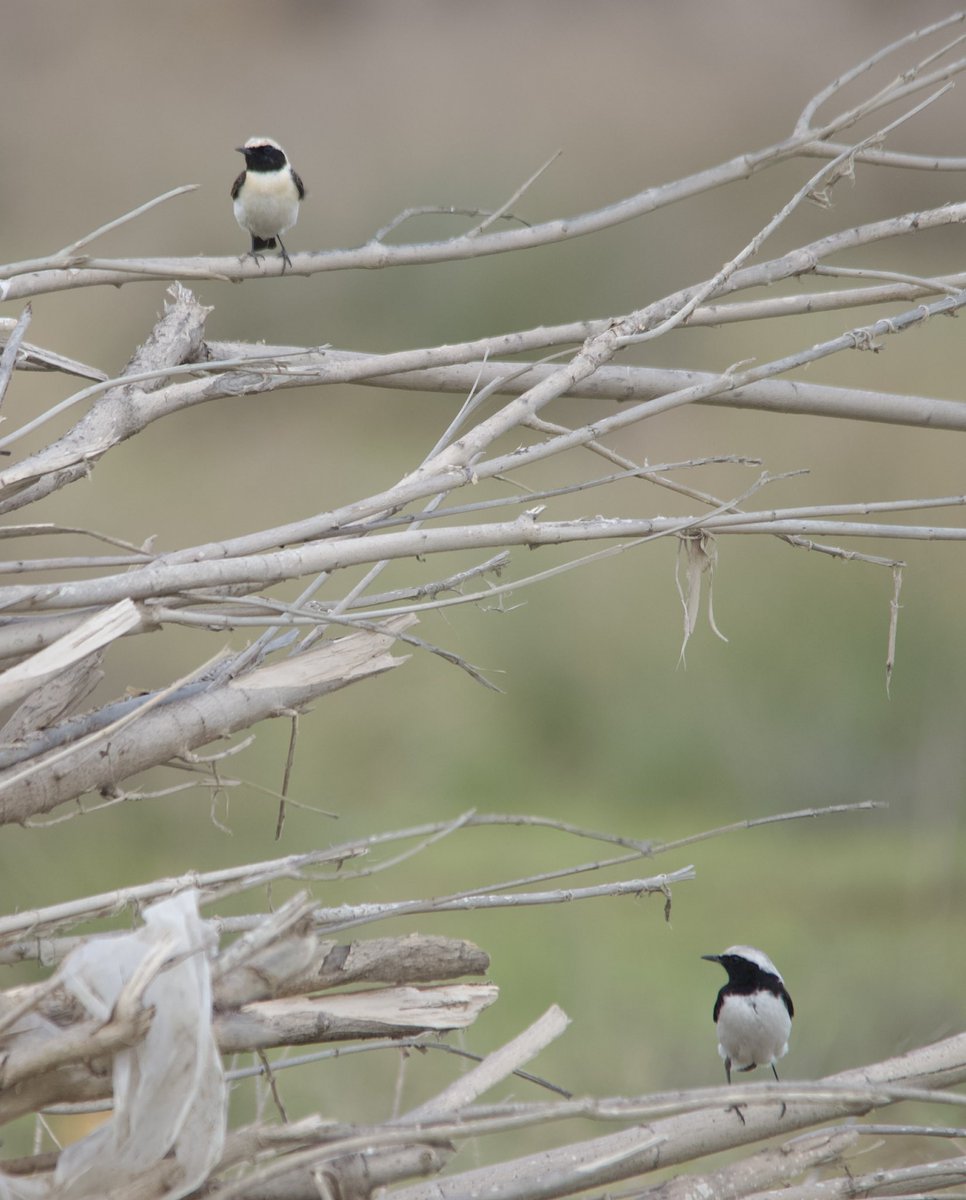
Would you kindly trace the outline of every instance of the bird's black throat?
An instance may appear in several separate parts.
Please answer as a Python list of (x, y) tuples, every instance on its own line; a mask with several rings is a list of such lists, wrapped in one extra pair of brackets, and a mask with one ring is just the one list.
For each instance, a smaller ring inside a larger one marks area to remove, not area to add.
[(775, 974), (765, 970), (742, 956), (736, 955), (724, 955), (715, 957), (728, 973), (728, 983), (719, 990), (714, 1007), (713, 1020), (717, 1021), (724, 1000), (730, 995), (751, 995), (757, 992), (769, 992), (782, 1000), (790, 1017), (794, 1017), (794, 1008), (792, 1000), (782, 980)]
[(277, 146), (266, 144), (260, 144), (252, 147), (243, 148), (242, 152), (244, 155), (247, 169), (256, 172), (270, 172), (280, 170), (286, 166), (287, 160), (285, 153)]

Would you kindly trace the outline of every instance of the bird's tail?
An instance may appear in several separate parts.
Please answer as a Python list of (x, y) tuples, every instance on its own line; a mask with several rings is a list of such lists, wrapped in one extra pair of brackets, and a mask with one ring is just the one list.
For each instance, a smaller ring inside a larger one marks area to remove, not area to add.
[(252, 235), (252, 248), (253, 252), (276, 248), (276, 238), (272, 237), (265, 239)]

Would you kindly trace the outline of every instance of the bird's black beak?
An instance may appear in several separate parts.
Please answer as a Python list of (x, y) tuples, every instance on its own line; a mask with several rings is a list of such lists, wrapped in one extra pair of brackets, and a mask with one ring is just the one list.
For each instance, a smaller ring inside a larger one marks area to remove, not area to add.
[(721, 955), (705, 955), (699, 956), (704, 960), (715, 962), (720, 962)]
[(236, 147), (235, 150), (240, 153), (245, 154), (245, 147)]

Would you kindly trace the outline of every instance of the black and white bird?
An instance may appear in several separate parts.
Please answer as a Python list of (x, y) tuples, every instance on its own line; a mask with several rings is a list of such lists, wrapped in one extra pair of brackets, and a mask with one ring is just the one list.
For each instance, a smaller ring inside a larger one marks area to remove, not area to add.
[(781, 975), (767, 955), (752, 946), (736, 945), (717, 955), (703, 955), (704, 959), (722, 964), (728, 975), (728, 982), (718, 992), (713, 1012), (718, 1037), (719, 1053), (723, 1060), (729, 1085), (732, 1070), (749, 1071), (759, 1066), (770, 1066), (777, 1081), (776, 1061), (787, 1053), (794, 1007)]
[(290, 163), (283, 148), (271, 138), (256, 136), (249, 139), (237, 150), (245, 156), (246, 169), (236, 178), (231, 190), (235, 218), (239, 225), (251, 235), (251, 255), (257, 259), (260, 251), (275, 248), (277, 243), (281, 251), (283, 274), (286, 265), (291, 266), (291, 261), (280, 236), (294, 226), (298, 218), (300, 204), (306, 192), (301, 179)]

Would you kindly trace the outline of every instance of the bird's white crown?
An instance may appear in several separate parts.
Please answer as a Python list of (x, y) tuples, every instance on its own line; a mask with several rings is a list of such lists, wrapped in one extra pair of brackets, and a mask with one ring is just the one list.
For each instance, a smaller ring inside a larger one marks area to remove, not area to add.
[(783, 981), (783, 977), (769, 957), (759, 949), (745, 945), (734, 945), (724, 951), (721, 957), (733, 956), (740, 957), (754, 964), (762, 970), (776, 976)]
[(260, 146), (270, 146), (276, 148), (284, 154), (284, 149), (277, 141), (269, 137), (263, 136), (255, 136), (248, 139), (244, 144), (243, 149), (253, 149)]

